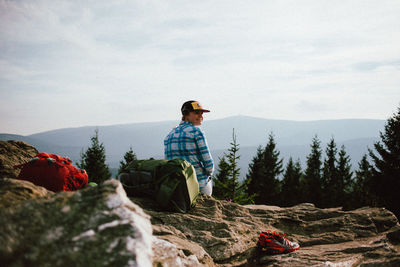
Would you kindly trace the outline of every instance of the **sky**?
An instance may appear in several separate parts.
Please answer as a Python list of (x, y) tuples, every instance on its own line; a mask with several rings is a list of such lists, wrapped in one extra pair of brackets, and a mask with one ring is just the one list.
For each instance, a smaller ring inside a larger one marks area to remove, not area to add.
[(192, 1), (182, 0), (114, 1), (0, 0), (0, 132), (26, 135), (60, 128), (174, 120), (180, 120), (180, 106), (187, 100), (196, 99), (212, 112), (205, 115), (205, 121), (239, 115), (299, 121), (352, 118), (387, 119), (395, 113), (400, 104), (400, 1), (396, 0), (312, 0)]

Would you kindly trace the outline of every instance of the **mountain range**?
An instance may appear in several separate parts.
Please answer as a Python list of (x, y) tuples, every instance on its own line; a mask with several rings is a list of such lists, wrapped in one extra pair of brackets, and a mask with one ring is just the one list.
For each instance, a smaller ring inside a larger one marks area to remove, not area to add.
[[(206, 135), (213, 157), (217, 161), (230, 146), (234, 129), (240, 148), (239, 153), (240, 157), (239, 164), (242, 179), (247, 172), (248, 165), (255, 154), (258, 146), (265, 146), (268, 141), (268, 134), (273, 133), (278, 149), (285, 165), (290, 156), (295, 160), (299, 159), (303, 166), (310, 151), (310, 147), (313, 137), (317, 136), (321, 143), (321, 148), (325, 151), (326, 144), (333, 137), (339, 150), (343, 144), (352, 161), (353, 169), (357, 167), (357, 163), (373, 144), (378, 141), (380, 132), (384, 130), (385, 121), (369, 119), (350, 119), (306, 121), (275, 120), (244, 116), (235, 116), (226, 118), (204, 121), (202, 128)], [(90, 145), (90, 137), (94, 136), (96, 128), (98, 129), (99, 139), (105, 146), (107, 161), (111, 169), (117, 168), (125, 153), (131, 147), (139, 159), (152, 157), (157, 158), (163, 158), (163, 139), (173, 127), (177, 125), (180, 121), (162, 121), (160, 122), (136, 123), (105, 126), (89, 126), (73, 128), (66, 128), (43, 132), (25, 136), (5, 133), (0, 135), (0, 140), (22, 140), (34, 146), (40, 151), (59, 154), (70, 157), (74, 162), (79, 161), (81, 152)]]

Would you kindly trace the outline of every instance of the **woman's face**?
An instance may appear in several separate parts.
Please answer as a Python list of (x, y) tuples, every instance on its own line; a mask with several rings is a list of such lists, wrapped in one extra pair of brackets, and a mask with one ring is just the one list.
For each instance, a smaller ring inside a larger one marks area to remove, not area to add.
[(191, 111), (186, 117), (186, 121), (190, 122), (191, 123), (196, 126), (200, 126), (203, 120), (203, 111)]

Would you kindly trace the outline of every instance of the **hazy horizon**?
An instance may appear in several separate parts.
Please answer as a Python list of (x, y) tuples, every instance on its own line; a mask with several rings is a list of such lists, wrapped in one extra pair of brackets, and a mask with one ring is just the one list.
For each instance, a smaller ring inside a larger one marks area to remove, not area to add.
[[(177, 123), (181, 120), (180, 119), (172, 120), (151, 121), (143, 122), (131, 122), (114, 124), (96, 125), (86, 125), (70, 127), (65, 127), (45, 130), (24, 134), (18, 133), (4, 132), (0, 132), (0, 134), (20, 135), (24, 136), (28, 136), (41, 133), (54, 131), (68, 129), (72, 129), (88, 127), (104, 127), (121, 126), (133, 124), (150, 124), (154, 123), (154, 124), (171, 122), (171, 123), (175, 122)], [(284, 120), (269, 118), (265, 118), (253, 116), (241, 115), (233, 115), (235, 116), (230, 116), (222, 118), (209, 119), (205, 119), (202, 126), (207, 125), (207, 123), (212, 121), (230, 119), (228, 118), (245, 117), (255, 119), (275, 121), (299, 122), (308, 122), (329, 121), (352, 120), (365, 120), (384, 121), (386, 120), (381, 119), (357, 118), (331, 119), (325, 120), (324, 119), (316, 120)]]
[(400, 101), (400, 1), (384, 0), (324, 1), (316, 0), (294, 1), (190, 1), (93, 1), (60, 0), (16, 1), (0, 0), (0, 132), (26, 135), (50, 130), (75, 127), (179, 120), (181, 103), (190, 99), (198, 100), (212, 112), (205, 116), (206, 121), (238, 115), (284, 120), (305, 121), (341, 119), (372, 119), (385, 120), (395, 114)]

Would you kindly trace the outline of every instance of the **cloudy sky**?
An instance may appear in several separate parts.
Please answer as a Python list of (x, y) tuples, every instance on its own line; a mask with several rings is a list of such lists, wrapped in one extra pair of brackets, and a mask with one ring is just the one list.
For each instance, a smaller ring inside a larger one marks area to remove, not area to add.
[(355, 118), (387, 119), (396, 111), (400, 104), (400, 0), (348, 0), (327, 1), (323, 0), (287, 1), (283, 0), (223, 1), (151, 0), (147, 1), (119, 0), (108, 1), (0, 0), (0, 133), (30, 134), (57, 128), (170, 120), (179, 120), (180, 106), (185, 100), (196, 99), (211, 110), (205, 119), (216, 119), (236, 115), (246, 115), (273, 119), (304, 120)]

